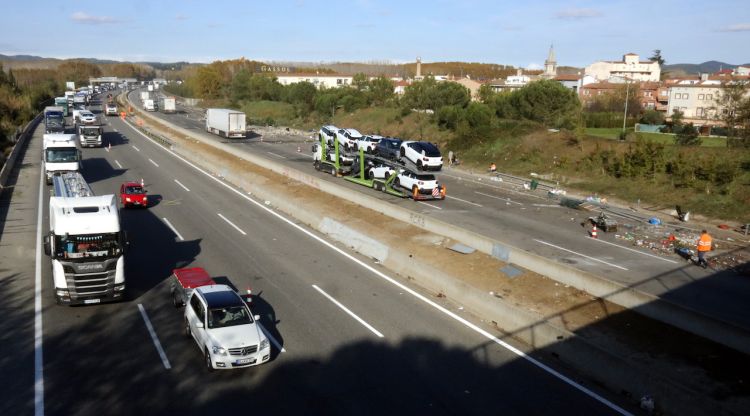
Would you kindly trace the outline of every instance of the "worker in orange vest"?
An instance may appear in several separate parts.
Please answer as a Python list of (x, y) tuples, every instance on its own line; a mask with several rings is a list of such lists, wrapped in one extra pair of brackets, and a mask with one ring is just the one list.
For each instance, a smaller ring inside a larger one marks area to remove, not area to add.
[(697, 244), (698, 258), (698, 265), (702, 266), (704, 269), (707, 268), (708, 264), (707, 260), (705, 259), (705, 255), (708, 251), (712, 250), (712, 238), (704, 228), (701, 233), (700, 237)]

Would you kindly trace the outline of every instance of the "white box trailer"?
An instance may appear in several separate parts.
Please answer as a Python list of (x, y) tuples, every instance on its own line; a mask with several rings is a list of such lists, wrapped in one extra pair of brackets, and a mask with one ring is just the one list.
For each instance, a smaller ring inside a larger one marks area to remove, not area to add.
[(157, 111), (158, 108), (157, 107), (155, 100), (151, 99), (147, 99), (145, 100), (144, 101), (144, 109), (147, 111)]
[(246, 117), (245, 113), (237, 110), (227, 109), (209, 108), (206, 112), (206, 130), (211, 133), (224, 137), (235, 138), (246, 138)]
[(175, 113), (176, 111), (176, 99), (173, 97), (164, 97), (161, 99), (160, 106), (161, 110), (165, 113)]
[(148, 91), (141, 91), (140, 93), (140, 97), (142, 101), (144, 101), (150, 99), (150, 92)]

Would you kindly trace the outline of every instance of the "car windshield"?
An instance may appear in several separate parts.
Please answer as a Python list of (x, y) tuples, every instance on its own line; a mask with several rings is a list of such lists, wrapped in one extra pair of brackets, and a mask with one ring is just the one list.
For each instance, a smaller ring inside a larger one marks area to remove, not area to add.
[(221, 308), (209, 309), (208, 320), (209, 328), (217, 328), (249, 324), (253, 322), (251, 317), (247, 310), (247, 308), (241, 305), (231, 306)]
[(142, 187), (138, 186), (126, 186), (125, 189), (125, 193), (128, 194), (143, 194), (145, 193)]
[(431, 157), (440, 157), (441, 155), (439, 151), (436, 146), (435, 146), (430, 143), (420, 143), (421, 150), (424, 150), (426, 156)]
[(388, 141), (384, 143), (386, 143), (388, 147), (393, 148), (395, 149), (400, 147), (400, 143), (399, 143), (395, 141)]
[(416, 177), (418, 180), (423, 181), (433, 181), (435, 180), (435, 176), (431, 174), (417, 174)]

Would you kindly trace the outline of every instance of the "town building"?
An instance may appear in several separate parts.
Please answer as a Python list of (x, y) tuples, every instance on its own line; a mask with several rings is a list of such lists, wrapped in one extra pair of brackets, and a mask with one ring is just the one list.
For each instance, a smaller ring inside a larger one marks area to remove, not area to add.
[(585, 75), (591, 76), (599, 82), (606, 81), (612, 81), (612, 78), (618, 78), (633, 81), (645, 81), (656, 82), (660, 81), (661, 73), (661, 69), (658, 62), (650, 61), (641, 61), (637, 54), (629, 53), (624, 55), (622, 61), (598, 61), (586, 67), (585, 71)]
[(331, 74), (320, 74), (290, 73), (292, 74), (277, 75), (278, 82), (284, 85), (288, 85), (301, 82), (309, 82), (316, 86), (318, 89), (348, 86), (352, 84), (353, 76), (349, 75)]
[(557, 81), (567, 88), (570, 89), (577, 94), (582, 86), (582, 75), (578, 74), (561, 74), (554, 77), (553, 80)]
[(593, 83), (581, 86), (579, 96), (584, 106), (589, 105), (600, 96), (613, 93), (624, 88), (630, 88), (629, 92), (633, 94), (637, 91), (640, 104), (643, 109), (657, 109), (658, 97), (658, 92), (661, 84), (657, 82), (642, 82), (636, 83), (637, 89), (632, 84), (624, 85), (623, 83), (607, 82), (600, 82), (598, 83)]

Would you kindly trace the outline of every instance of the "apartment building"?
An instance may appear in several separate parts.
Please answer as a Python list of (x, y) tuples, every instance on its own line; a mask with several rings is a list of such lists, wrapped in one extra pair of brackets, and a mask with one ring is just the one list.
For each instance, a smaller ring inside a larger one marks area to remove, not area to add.
[[(724, 125), (719, 119), (723, 109), (718, 101), (723, 92), (724, 84), (728, 82), (750, 82), (750, 76), (735, 76), (731, 78), (721, 75), (710, 76), (704, 75), (697, 79), (683, 79), (668, 83), (669, 98), (667, 116), (671, 116), (677, 109), (683, 113), (684, 122), (692, 123), (697, 126), (707, 126)], [(750, 89), (745, 95), (750, 97)]]
[(310, 82), (318, 88), (333, 88), (352, 85), (353, 76), (349, 75), (321, 74), (316, 74), (294, 73), (295, 74), (281, 75), (277, 75), (278, 82), (284, 85), (288, 85), (300, 82)]
[(624, 54), (622, 61), (598, 61), (586, 67), (585, 71), (585, 75), (594, 77), (599, 82), (612, 80), (612, 78), (616, 78), (625, 79), (633, 81), (642, 81), (659, 82), (661, 74), (661, 69), (658, 62), (648, 61), (641, 61), (639, 55), (632, 53)]

